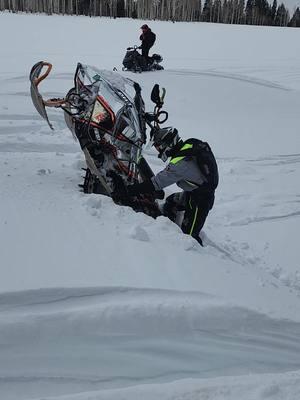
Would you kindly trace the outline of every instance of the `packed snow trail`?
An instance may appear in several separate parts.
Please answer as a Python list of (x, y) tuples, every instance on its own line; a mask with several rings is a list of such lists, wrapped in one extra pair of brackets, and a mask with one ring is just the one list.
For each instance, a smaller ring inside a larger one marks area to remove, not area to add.
[(59, 395), (71, 393), (152, 383), (169, 382), (185, 378), (209, 378), (218, 376), (278, 372), (300, 369), (300, 323), (287, 322), (283, 325), (281, 320), (273, 320), (261, 314), (228, 304), (212, 296), (200, 293), (108, 287), (104, 288), (86, 288), (54, 289), (9, 293), (0, 295), (0, 346), (1, 350), (0, 385), (2, 396), (6, 400), (20, 400), (42, 396), (45, 392), (49, 395)]

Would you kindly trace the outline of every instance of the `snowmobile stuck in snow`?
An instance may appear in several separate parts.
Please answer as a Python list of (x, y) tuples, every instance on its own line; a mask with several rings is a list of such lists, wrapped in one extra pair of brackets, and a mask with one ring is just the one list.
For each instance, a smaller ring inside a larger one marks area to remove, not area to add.
[[(74, 85), (64, 98), (55, 98), (44, 100), (39, 91), (39, 85), (49, 74), (52, 68), (51, 63), (40, 61), (33, 66), (30, 73), (31, 91), (31, 97), (34, 105), (39, 114), (46, 120), (50, 128), (54, 129), (47, 115), (47, 107), (53, 107), (63, 109), (66, 124), (71, 131), (75, 139), (78, 140), (85, 157), (86, 164), (84, 181), (81, 187), (84, 193), (92, 193), (103, 194), (111, 197), (117, 186), (139, 183), (152, 177), (153, 173), (143, 154), (143, 147), (147, 142), (146, 125), (152, 130), (159, 129), (159, 125), (167, 120), (168, 116), (167, 112), (161, 110), (165, 91), (160, 89), (158, 85), (154, 86), (151, 96), (152, 100), (155, 104), (154, 112), (150, 113), (145, 112), (145, 108), (139, 84), (115, 72), (101, 71), (93, 67), (78, 63), (74, 78)], [(153, 193), (138, 195), (130, 199), (113, 198), (116, 203), (130, 206), (136, 211), (140, 211), (155, 218), (161, 213), (156, 199), (164, 197), (164, 193), (161, 189)]]
[(137, 45), (132, 47), (128, 47), (125, 56), (123, 60), (123, 66), (122, 70), (134, 72), (141, 72), (148, 71), (163, 70), (164, 68), (160, 64), (163, 60), (162, 56), (158, 54), (154, 54), (146, 58), (140, 54), (138, 50), (139, 48)]
[[(52, 64), (40, 62), (33, 66), (30, 75), (32, 100), (37, 110), (53, 130), (46, 111), (46, 107), (55, 107), (63, 109), (67, 126), (79, 142), (86, 159), (86, 172), (82, 188), (85, 193), (96, 193), (110, 196), (117, 204), (131, 206), (136, 212), (142, 212), (155, 218), (163, 214), (181, 227), (183, 233), (190, 235), (202, 245), (200, 232), (214, 203), (215, 193), (219, 181), (218, 168), (214, 155), (208, 143), (192, 138), (185, 140), (181, 139), (176, 128), (159, 126), (168, 119), (168, 112), (161, 110), (164, 103), (165, 89), (160, 90), (157, 84), (152, 88), (151, 99), (155, 105), (154, 112), (150, 113), (146, 112), (139, 84), (116, 73), (96, 69), (79, 63), (75, 72), (74, 87), (70, 89), (65, 98), (44, 100), (38, 91), (38, 85), (51, 72)], [(164, 161), (171, 160), (165, 169), (154, 175), (143, 154), (143, 146), (147, 143), (146, 127), (150, 127), (150, 138), (158, 153), (158, 157)], [(161, 206), (157, 200), (164, 198), (164, 188), (176, 183), (183, 191), (171, 194)], [(48, 69), (42, 74), (43, 67)]]

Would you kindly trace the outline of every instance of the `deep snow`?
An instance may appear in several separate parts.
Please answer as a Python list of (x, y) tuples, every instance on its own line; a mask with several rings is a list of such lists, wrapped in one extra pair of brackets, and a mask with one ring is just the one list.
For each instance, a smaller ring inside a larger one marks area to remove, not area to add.
[[(53, 133), (35, 111), (30, 100), (28, 74), (32, 65), (42, 59), (54, 63), (54, 71), (42, 87), (45, 96), (63, 96), (71, 86), (77, 61), (108, 69), (119, 68), (126, 46), (135, 43), (141, 21), (0, 14), (0, 34), (7, 39), (1, 50), (0, 123), (1, 204), (0, 215), (1, 277), (0, 286), (0, 395), (5, 400), (43, 398), (64, 395), (69, 399), (161, 398), (166, 399), (298, 399), (300, 392), (300, 304), (299, 300), (300, 280), (298, 237), (300, 208), (299, 177), (300, 44), (297, 29), (152, 22), (158, 41), (154, 51), (163, 54), (165, 71), (137, 75), (123, 73), (140, 82), (148, 110), (152, 107), (148, 97), (155, 82), (167, 88), (166, 107), (170, 115), (169, 123), (177, 127), (183, 137), (195, 136), (209, 141), (218, 159), (221, 179), (214, 208), (209, 216), (204, 230), (206, 247), (202, 248), (171, 222), (161, 218), (155, 221), (124, 207), (115, 206), (110, 199), (78, 192), (83, 156), (65, 126), (62, 113), (56, 110), (48, 112), (56, 129)], [(144, 152), (155, 171), (164, 166), (149, 146)]]

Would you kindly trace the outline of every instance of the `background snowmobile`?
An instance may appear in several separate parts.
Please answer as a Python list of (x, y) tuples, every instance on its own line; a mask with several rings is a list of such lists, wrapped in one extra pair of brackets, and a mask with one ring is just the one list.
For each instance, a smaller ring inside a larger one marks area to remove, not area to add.
[(138, 52), (138, 46), (134, 46), (132, 47), (128, 47), (125, 56), (123, 60), (123, 70), (126, 70), (134, 72), (138, 72), (158, 70), (163, 70), (164, 68), (160, 64), (163, 60), (162, 56), (158, 54), (153, 54), (149, 59), (148, 63), (143, 56)]
[[(155, 104), (154, 113), (146, 113), (139, 84), (114, 72), (104, 71), (78, 63), (74, 78), (74, 87), (70, 89), (65, 98), (44, 100), (39, 92), (38, 86), (48, 75), (52, 68), (52, 64), (41, 61), (34, 65), (30, 73), (31, 89), (31, 95), (33, 103), (39, 113), (48, 123), (51, 129), (53, 128), (48, 118), (46, 107), (54, 107), (63, 109), (67, 126), (78, 141), (85, 156), (87, 166), (83, 184), (80, 185), (85, 193), (97, 193), (110, 196), (116, 186), (142, 182), (154, 175), (142, 153), (142, 149), (147, 140), (146, 133), (146, 124), (152, 129), (159, 129), (159, 124), (167, 120), (168, 114), (161, 110), (165, 93), (164, 88), (160, 94), (159, 86), (155, 84), (150, 97)], [(152, 195), (140, 195), (133, 199), (118, 199), (117, 203), (130, 206), (136, 211), (141, 211), (153, 217), (160, 215), (157, 199), (165, 197), (162, 190)]]

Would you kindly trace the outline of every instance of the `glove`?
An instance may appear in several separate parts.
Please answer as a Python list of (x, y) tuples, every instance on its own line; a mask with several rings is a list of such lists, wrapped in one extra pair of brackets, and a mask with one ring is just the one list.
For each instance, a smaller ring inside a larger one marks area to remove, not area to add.
[(151, 180), (147, 180), (141, 183), (126, 186), (123, 181), (121, 177), (115, 177), (115, 188), (111, 195), (111, 196), (116, 203), (122, 203), (122, 204), (130, 202), (130, 198), (138, 196), (142, 194), (157, 193), (157, 198), (164, 198), (164, 191), (156, 191), (154, 186)]
[(127, 186), (127, 190), (128, 196), (132, 197), (137, 196), (141, 194), (145, 194), (155, 192), (155, 188), (151, 180), (146, 180), (144, 182)]
[(126, 206), (132, 206), (132, 202), (128, 196), (127, 197), (122, 194), (119, 193), (115, 191), (114, 190), (111, 194), (111, 197), (114, 202), (119, 205)]

